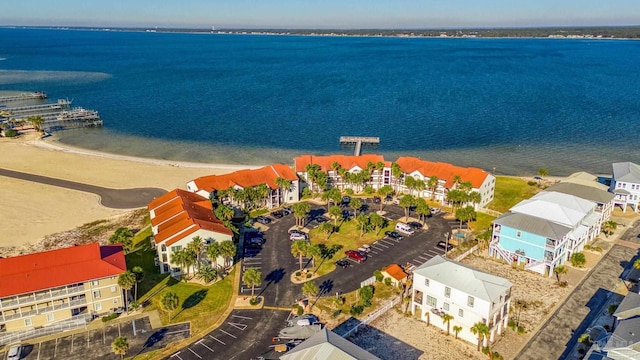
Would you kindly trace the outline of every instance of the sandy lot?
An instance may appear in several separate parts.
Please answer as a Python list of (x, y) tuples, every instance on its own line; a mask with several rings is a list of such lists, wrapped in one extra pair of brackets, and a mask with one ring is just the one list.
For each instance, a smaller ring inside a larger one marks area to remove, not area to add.
[[(169, 190), (176, 188), (185, 188), (187, 181), (205, 175), (226, 173), (245, 167), (231, 165), (191, 163), (127, 157), (74, 148), (57, 143), (54, 139), (40, 140), (33, 134), (17, 139), (0, 138), (0, 168), (114, 188), (157, 187)], [(96, 195), (0, 176), (0, 217), (3, 227), (0, 237), (0, 247), (18, 246), (38, 241), (48, 234), (71, 229), (89, 222), (121, 214), (127, 211), (109, 209), (100, 205)]]

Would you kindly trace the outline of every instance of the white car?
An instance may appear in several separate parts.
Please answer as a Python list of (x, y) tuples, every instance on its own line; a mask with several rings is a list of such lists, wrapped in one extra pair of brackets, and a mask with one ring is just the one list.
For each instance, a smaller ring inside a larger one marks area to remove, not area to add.
[(14, 345), (9, 348), (9, 349), (7, 353), (7, 360), (20, 360), (22, 356), (22, 349), (23, 349), (21, 345)]
[(290, 236), (290, 240), (292, 241), (301, 240), (307, 240), (307, 235), (305, 234), (296, 233), (292, 233)]

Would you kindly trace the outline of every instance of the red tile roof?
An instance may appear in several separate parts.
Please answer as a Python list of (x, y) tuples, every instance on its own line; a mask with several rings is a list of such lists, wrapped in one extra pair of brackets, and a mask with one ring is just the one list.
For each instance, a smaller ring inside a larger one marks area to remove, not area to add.
[(387, 167), (391, 167), (391, 162), (385, 161), (382, 155), (368, 154), (358, 156), (336, 155), (321, 156), (305, 155), (298, 156), (294, 160), (296, 172), (306, 172), (306, 166), (310, 164), (315, 164), (319, 165), (322, 171), (327, 171), (332, 170), (332, 164), (336, 162), (341, 165), (342, 168), (349, 170), (357, 166), (362, 169), (366, 169), (369, 162), (376, 164), (379, 162), (383, 162)]
[(404, 173), (412, 173), (417, 170), (425, 177), (436, 176), (441, 180), (446, 180), (445, 188), (451, 188), (453, 185), (453, 179), (456, 175), (460, 177), (462, 181), (470, 181), (474, 188), (479, 188), (485, 180), (489, 173), (479, 168), (468, 168), (455, 166), (451, 164), (438, 162), (431, 162), (412, 157), (400, 157), (396, 162), (400, 167)]
[(390, 276), (399, 281), (403, 280), (404, 279), (408, 276), (401, 267), (397, 264), (392, 264), (382, 270), (382, 272), (385, 272)]
[(202, 229), (223, 234), (232, 235), (232, 232), (214, 215), (211, 201), (197, 194), (179, 189), (175, 189), (154, 200), (148, 205), (148, 209), (154, 213), (151, 219), (152, 226), (157, 226), (158, 231), (154, 238), (155, 242), (159, 244), (167, 240), (166, 246), (169, 246), (191, 234), (198, 230)]
[(122, 246), (118, 245), (101, 246), (97, 243), (90, 244), (7, 258), (0, 258), (0, 298), (15, 295), (21, 294), (108, 277), (116, 276), (127, 270)]
[(288, 165), (280, 164), (273, 164), (257, 169), (246, 169), (223, 175), (213, 175), (201, 177), (193, 180), (199, 190), (203, 189), (208, 192), (216, 190), (225, 190), (231, 187), (239, 186), (245, 188), (266, 184), (270, 189), (277, 189), (276, 180), (278, 177), (293, 181), (298, 180), (298, 177)]

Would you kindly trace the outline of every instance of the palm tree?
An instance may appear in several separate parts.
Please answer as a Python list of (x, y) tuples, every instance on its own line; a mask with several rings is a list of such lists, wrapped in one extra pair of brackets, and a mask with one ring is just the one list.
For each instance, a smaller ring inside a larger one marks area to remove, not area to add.
[(461, 177), (460, 175), (455, 175), (452, 180), (452, 188), (458, 188), (458, 185), (462, 182)]
[(540, 183), (542, 179), (543, 178), (549, 174), (548, 170), (545, 168), (540, 168), (537, 173), (540, 177), (541, 178), (539, 182)]
[(43, 131), (43, 125), (45, 121), (41, 116), (32, 116), (27, 119), (28, 122), (32, 123), (33, 126), (35, 130), (39, 132)]
[(130, 271), (125, 271), (118, 276), (117, 282), (120, 287), (124, 290), (125, 290), (125, 308), (128, 311), (127, 301), (128, 297), (128, 293), (133, 287), (136, 283), (136, 278), (135, 274)]
[(303, 268), (302, 265), (302, 257), (306, 254), (307, 250), (307, 247), (310, 245), (304, 240), (297, 240), (292, 243), (291, 248), (291, 252), (294, 257), (298, 257), (299, 259), (299, 269), (301, 272)]
[(404, 180), (404, 184), (407, 189), (409, 190), (409, 194), (412, 195), (413, 195), (413, 189), (415, 188), (415, 184), (416, 180), (413, 176), (406, 176)]
[(425, 218), (430, 212), (430, 208), (424, 198), (419, 198), (417, 199), (416, 200), (416, 207), (415, 212), (419, 215), (422, 222), (425, 223)]
[(408, 221), (409, 213), (409, 208), (414, 205), (415, 201), (414, 197), (410, 195), (404, 195), (399, 201), (399, 206), (405, 209), (405, 221)]
[(212, 241), (208, 246), (206, 252), (209, 259), (213, 262), (215, 270), (216, 268), (217, 270), (218, 266), (217, 261), (219, 256), (221, 255), (221, 250), (220, 243), (216, 241)]
[(227, 241), (223, 241), (220, 245), (220, 252), (224, 259), (225, 263), (225, 267), (227, 266), (227, 262), (229, 258), (234, 258), (236, 254), (237, 250), (237, 248), (235, 244), (230, 240), (225, 240)]
[[(171, 259), (170, 262), (177, 265), (177, 266), (181, 268), (185, 267), (188, 261), (187, 258), (188, 255), (183, 248), (178, 250), (173, 250), (171, 255)], [(188, 268), (187, 271), (188, 273)]]
[(563, 265), (559, 265), (554, 268), (554, 272), (556, 276), (558, 284), (560, 283), (561, 279), (561, 275), (567, 273), (567, 268)]
[(114, 354), (119, 355), (120, 355), (121, 359), (123, 359), (125, 354), (128, 352), (129, 348), (129, 344), (127, 338), (122, 336), (119, 336), (113, 341), (112, 346), (112, 350)]
[(427, 182), (427, 187), (430, 189), (431, 193), (431, 197), (432, 201), (435, 200), (435, 193), (439, 183), (439, 181), (438, 177), (434, 175), (435, 176), (430, 176), (428, 181)]
[(205, 244), (200, 236), (195, 236), (192, 240), (187, 246), (190, 250), (191, 253), (195, 254), (195, 259), (198, 270), (200, 267), (200, 254), (204, 251), (205, 247)]
[(383, 180), (383, 174), (384, 166), (385, 168), (384, 162), (380, 161), (375, 164), (375, 167), (378, 172), (378, 188), (379, 190), (382, 186)]
[(443, 313), (445, 314), (441, 315), (443, 322), (443, 324), (447, 324), (447, 337), (450, 333), (449, 329), (450, 327), (450, 322), (454, 317), (451, 315), (447, 313)]
[(255, 299), (254, 292), (255, 286), (259, 285), (261, 283), (262, 279), (262, 275), (261, 273), (258, 269), (254, 268), (250, 268), (245, 271), (244, 271), (242, 279), (243, 279), (244, 284), (251, 288), (251, 297)]
[(323, 222), (325, 223), (321, 223), (318, 227), (319, 231), (325, 234), (326, 236), (326, 240), (328, 240), (331, 234), (334, 230), (335, 229), (333, 225), (332, 225), (328, 222)]
[(478, 204), (482, 201), (482, 197), (480, 193), (476, 191), (472, 191), (468, 194), (467, 195), (467, 201), (473, 203), (474, 205)]
[(452, 328), (455, 334), (455, 338), (458, 339), (458, 335), (459, 333), (462, 329), (462, 327), (457, 325), (454, 325), (453, 328)]
[(609, 237), (609, 235), (613, 234), (617, 228), (617, 223), (614, 221), (611, 220), (607, 221), (603, 224), (602, 229), (605, 234), (606, 237)]
[(457, 206), (465, 200), (466, 194), (460, 190), (456, 189), (452, 189), (447, 192), (446, 196), (446, 200), (451, 204), (453, 212)]
[(640, 259), (636, 259), (638, 260), (635, 260), (633, 265), (634, 269), (639, 270), (640, 270)]
[(335, 161), (331, 164), (331, 168), (334, 173), (335, 174), (339, 177), (341, 178), (341, 182), (342, 186), (340, 186), (340, 190), (342, 191), (342, 187), (344, 182), (342, 179), (342, 175), (344, 174), (344, 171), (340, 171), (343, 169), (341, 165), (336, 161)]
[(314, 190), (314, 184), (317, 180), (317, 173), (321, 173), (319, 164), (309, 164), (305, 166), (305, 171), (307, 174), (307, 180), (309, 183), (312, 193)]
[(477, 214), (476, 213), (472, 206), (468, 206), (466, 207), (457, 209), (455, 213), (455, 217), (459, 220), (460, 224), (460, 229), (462, 229), (462, 224), (465, 220), (468, 223), (475, 218)]
[(315, 245), (309, 245), (307, 249), (307, 256), (311, 257), (313, 261), (313, 268), (314, 266), (313, 274), (315, 274), (317, 270), (316, 265), (316, 259), (322, 257), (323, 253), (322, 248), (317, 244)]
[(478, 336), (478, 351), (480, 351), (481, 345), (482, 344), (484, 339), (490, 334), (490, 331), (488, 326), (482, 322), (476, 322), (470, 329), (470, 330), (473, 334)]
[(135, 291), (134, 300), (137, 301), (137, 292), (138, 284), (144, 277), (144, 271), (142, 267), (138, 266), (134, 266), (132, 269), (132, 272), (135, 276), (136, 280), (135, 287)]
[(323, 192), (321, 198), (322, 200), (327, 202), (327, 211), (330, 211), (331, 201), (328, 200), (333, 200), (334, 204), (338, 204), (342, 198), (342, 194), (341, 194), (339, 189), (335, 188), (333, 188)]
[(342, 216), (342, 211), (340, 207), (336, 205), (332, 206), (328, 209), (329, 215), (334, 221), (334, 226), (337, 227), (337, 222)]
[(234, 210), (230, 207), (222, 204), (218, 204), (214, 211), (214, 213), (219, 220), (224, 221), (228, 221), (232, 220), (235, 214)]
[(395, 191), (397, 194), (398, 190), (398, 186), (403, 174), (402, 170), (398, 164), (394, 162), (391, 167), (391, 171), (395, 186)]
[(389, 185), (385, 185), (380, 188), (379, 188), (377, 192), (380, 197), (380, 211), (382, 211), (383, 207), (384, 200), (385, 200), (387, 196), (393, 193), (393, 188)]
[(169, 312), (170, 319), (171, 321), (172, 316), (172, 312), (178, 307), (179, 303), (179, 299), (178, 295), (174, 292), (173, 291), (169, 291), (164, 293), (163, 293), (161, 297), (161, 301), (160, 301), (162, 309)]
[(414, 189), (417, 190), (417, 196), (419, 196), (420, 197), (422, 193), (426, 188), (425, 182), (421, 179), (416, 179), (414, 183)]
[(370, 217), (365, 214), (362, 213), (356, 217), (356, 220), (359, 228), (361, 232), (360, 233), (360, 237), (361, 239), (364, 234), (366, 229), (369, 224), (369, 218)]
[(306, 281), (302, 287), (302, 293), (306, 296), (310, 298), (316, 297), (319, 293), (319, 289), (317, 284), (315, 282), (311, 281)]
[(309, 213), (310, 211), (310, 207), (309, 203), (305, 202), (298, 202), (300, 203), (295, 203), (292, 207), (293, 214), (296, 219), (296, 226), (302, 226), (306, 225), (304, 220)]
[(354, 209), (355, 213), (355, 217), (356, 216), (358, 215), (358, 211), (360, 211), (363, 205), (362, 200), (359, 198), (353, 198), (350, 203), (350, 206)]
[(286, 203), (287, 196), (287, 193), (291, 187), (292, 183), (290, 180), (284, 178), (278, 177), (277, 177), (275, 181), (276, 187), (277, 185), (280, 191), (281, 189), (281, 193), (280, 196), (282, 199), (281, 203), (279, 205)]
[(385, 219), (381, 216), (376, 213), (371, 213), (369, 216), (369, 222), (374, 228), (378, 230), (378, 233), (383, 228), (385, 223)]

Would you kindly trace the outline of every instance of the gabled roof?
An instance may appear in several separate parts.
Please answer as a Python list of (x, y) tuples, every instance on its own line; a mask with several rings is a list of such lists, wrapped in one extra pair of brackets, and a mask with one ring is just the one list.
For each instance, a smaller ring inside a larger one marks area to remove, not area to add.
[(512, 283), (506, 279), (475, 269), (438, 255), (424, 263), (414, 270), (414, 274), (417, 274), (468, 294), (474, 297), (490, 302), (495, 302), (499, 301), (499, 297), (512, 287)]
[(396, 280), (400, 281), (406, 278), (409, 275), (397, 264), (392, 264), (382, 270), (382, 272), (385, 272)]
[(618, 182), (620, 181), (632, 183), (640, 183), (640, 166), (634, 163), (630, 162), (622, 162), (620, 163), (613, 163), (613, 176), (614, 180)]
[(615, 195), (607, 191), (598, 188), (580, 184), (568, 182), (560, 182), (547, 188), (546, 191), (553, 191), (571, 195), (601, 204), (606, 204), (612, 201)]
[(67, 285), (85, 282), (91, 280), (120, 275), (127, 269), (123, 250), (121, 245), (100, 246), (97, 242), (92, 244), (84, 245), (0, 259), (0, 298), (15, 295)]
[(343, 169), (350, 170), (358, 166), (361, 169), (366, 169), (369, 162), (376, 164), (379, 162), (383, 162), (387, 168), (391, 166), (391, 162), (385, 161), (382, 155), (368, 154), (364, 154), (359, 156), (337, 155), (320, 156), (306, 155), (302, 155), (294, 158), (295, 170), (296, 172), (301, 173), (306, 172), (306, 167), (310, 164), (315, 164), (319, 165), (322, 171), (326, 172), (332, 169), (332, 163), (337, 162)]
[(605, 191), (608, 191), (609, 187), (605, 185), (598, 182), (598, 176), (585, 172), (577, 172), (570, 175), (561, 181), (561, 183), (570, 183), (588, 186)]
[(490, 174), (482, 169), (469, 167), (469, 168), (461, 167), (446, 163), (425, 161), (414, 157), (399, 157), (396, 162), (405, 173), (411, 173), (418, 171), (426, 178), (433, 176), (437, 176), (439, 180), (444, 180), (446, 189), (453, 187), (453, 180), (455, 176), (460, 176), (461, 180), (471, 182), (474, 188), (480, 188), (485, 180)]
[(635, 318), (626, 319), (619, 322), (603, 350), (610, 350), (624, 348), (632, 349), (636, 351), (636, 355), (640, 353), (639, 343), (640, 341), (640, 316)]
[(286, 179), (290, 181), (296, 181), (298, 178), (294, 171), (288, 165), (280, 164), (273, 164), (256, 169), (248, 169), (236, 171), (228, 174), (220, 175), (211, 175), (197, 178), (193, 180), (198, 190), (203, 190), (210, 192), (217, 190), (225, 190), (231, 187), (235, 187), (246, 188), (265, 184), (272, 189), (277, 189), (276, 180), (278, 177)]
[(637, 316), (640, 316), (640, 294), (633, 292), (629, 292), (621, 302), (616, 310), (613, 315), (614, 316), (619, 319), (625, 319)]
[(561, 239), (569, 233), (572, 229), (566, 226), (547, 220), (530, 215), (510, 212), (508, 212), (493, 221), (495, 223), (515, 229), (542, 236), (552, 239)]
[(232, 235), (231, 230), (225, 227), (223, 222), (216, 218), (214, 214), (211, 202), (207, 199), (197, 194), (179, 189), (175, 189), (154, 200), (148, 205), (148, 209), (154, 213), (151, 219), (152, 226), (157, 227), (157, 232), (154, 237), (155, 242), (159, 244), (165, 241), (167, 246), (173, 245), (172, 244), (199, 230), (206, 230), (223, 234)]
[(379, 360), (379, 358), (329, 330), (324, 328), (279, 358), (282, 360)]
[(537, 217), (568, 226), (573, 228), (583, 220), (587, 214), (591, 212), (597, 206), (594, 202), (582, 199), (572, 195), (550, 191), (544, 191), (527, 200), (523, 200), (510, 209), (511, 212), (521, 213)]

